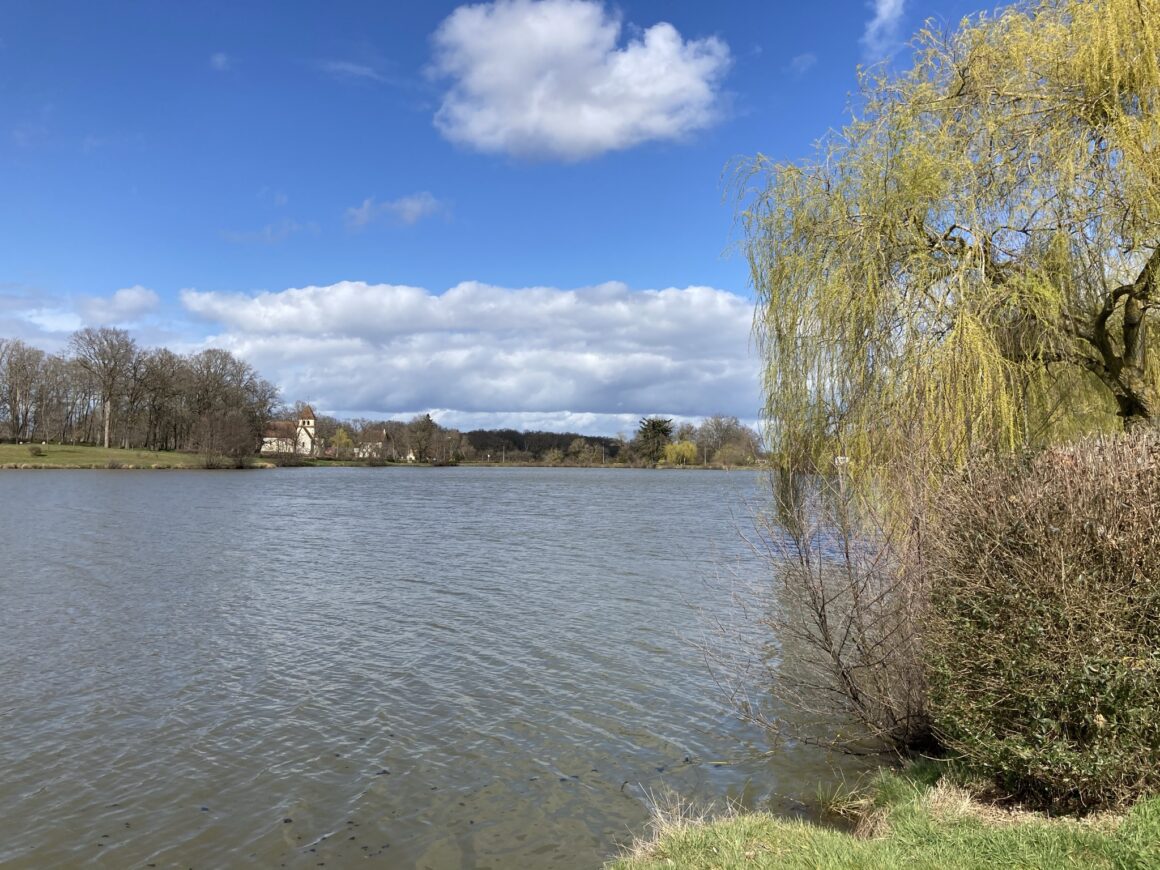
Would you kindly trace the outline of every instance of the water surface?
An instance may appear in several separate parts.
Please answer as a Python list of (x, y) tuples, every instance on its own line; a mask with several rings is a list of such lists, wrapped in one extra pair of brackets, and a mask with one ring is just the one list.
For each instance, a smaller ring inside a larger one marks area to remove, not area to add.
[(4, 471), (0, 486), (0, 864), (15, 867), (597, 867), (645, 827), (651, 798), (669, 789), (696, 803), (725, 797), (781, 806), (829, 775), (823, 759), (789, 748), (762, 759), (763, 737), (730, 714), (696, 647), (708, 611), (725, 612), (731, 604), (711, 578), (721, 571), (758, 572), (737, 534), (761, 492), (756, 474), (570, 469), (286, 469), (244, 473)]

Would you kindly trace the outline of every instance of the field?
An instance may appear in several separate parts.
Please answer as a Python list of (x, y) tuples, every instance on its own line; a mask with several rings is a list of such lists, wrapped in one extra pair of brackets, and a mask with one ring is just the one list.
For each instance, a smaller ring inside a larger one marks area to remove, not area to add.
[[(197, 454), (168, 451), (155, 451), (52, 444), (53, 443), (35, 445), (0, 443), (0, 469), (23, 468), (115, 468), (160, 469), (205, 468), (203, 457)], [(33, 455), (37, 449), (41, 455)]]

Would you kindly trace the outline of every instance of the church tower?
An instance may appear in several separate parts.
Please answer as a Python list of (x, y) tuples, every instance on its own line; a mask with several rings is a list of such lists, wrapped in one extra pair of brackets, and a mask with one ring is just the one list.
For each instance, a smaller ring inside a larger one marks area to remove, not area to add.
[(299, 413), (299, 418), (297, 428), (297, 452), (311, 456), (316, 455), (315, 416), (312, 408), (308, 405), (304, 405)]

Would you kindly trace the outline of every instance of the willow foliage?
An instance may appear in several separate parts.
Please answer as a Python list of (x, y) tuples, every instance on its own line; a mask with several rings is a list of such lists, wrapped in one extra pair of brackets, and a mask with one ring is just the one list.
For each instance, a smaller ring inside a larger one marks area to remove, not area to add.
[(775, 163), (760, 155), (744, 166), (739, 183), (744, 243), (759, 304), (754, 332), (765, 363), (766, 412), (775, 446), (783, 460), (824, 461), (840, 452), (863, 464), (900, 458), (916, 444), (953, 463), (976, 445), (1002, 449), (1055, 440), (1085, 431), (1160, 419), (1160, 384), (1147, 356), (1160, 350), (1155, 325), (1160, 254), (1160, 0), (1050, 0), (964, 21), (949, 37), (928, 26), (915, 40), (913, 68), (898, 75), (863, 73), (861, 112), (848, 126), (821, 144), (810, 163)]

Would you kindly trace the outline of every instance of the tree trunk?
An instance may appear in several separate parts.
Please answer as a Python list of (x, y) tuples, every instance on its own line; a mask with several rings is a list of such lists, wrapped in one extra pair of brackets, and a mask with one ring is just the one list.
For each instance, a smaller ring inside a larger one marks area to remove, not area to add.
[(110, 440), (110, 422), (111, 398), (106, 398), (104, 402), (103, 412), (104, 420), (103, 447), (108, 449)]

